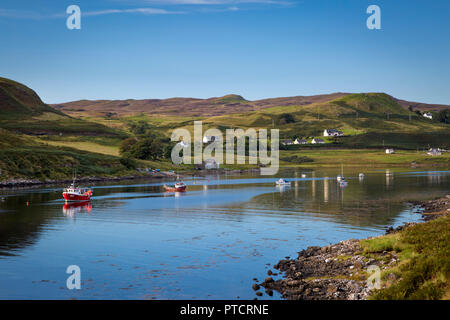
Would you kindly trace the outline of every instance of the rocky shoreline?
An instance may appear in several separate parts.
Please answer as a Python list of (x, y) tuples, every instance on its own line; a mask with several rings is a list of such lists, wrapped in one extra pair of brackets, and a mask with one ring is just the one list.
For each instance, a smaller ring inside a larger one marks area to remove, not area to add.
[[(394, 251), (384, 251), (370, 257), (365, 256), (359, 240), (352, 239), (322, 247), (313, 246), (299, 252), (297, 259), (291, 259), (287, 257), (272, 267), (277, 271), (269, 270), (267, 279), (260, 283), (254, 283), (252, 287), (260, 298), (263, 294), (259, 289), (264, 288), (267, 295), (272, 296), (274, 290), (280, 293), (283, 298), (289, 300), (366, 300), (372, 292), (367, 283), (367, 267), (375, 265), (381, 270), (388, 269), (398, 264), (399, 259)], [(450, 213), (450, 194), (445, 197), (423, 202), (416, 202), (412, 204), (423, 208), (422, 217), (427, 221)], [(387, 230), (386, 235), (398, 232), (417, 223), (409, 223), (394, 229), (392, 227)], [(388, 276), (388, 282), (394, 282), (397, 276), (393, 273)], [(274, 280), (272, 276), (282, 274), (282, 279)]]
[[(122, 176), (114, 177), (83, 177), (77, 178), (77, 182), (85, 183), (89, 183), (100, 182), (131, 180), (142, 179), (157, 179), (172, 178), (176, 177), (176, 173), (170, 172), (157, 172), (153, 173), (137, 175)], [(54, 180), (46, 180), (44, 181), (36, 179), (16, 178), (18, 179), (12, 179), (0, 181), (0, 188), (6, 188), (25, 187), (46, 185), (50, 185), (70, 183), (74, 180), (70, 179)]]
[[(178, 176), (184, 178), (192, 176), (205, 176), (209, 174), (227, 174), (229, 175), (255, 172), (259, 172), (259, 169), (248, 169), (244, 170), (230, 169), (219, 169), (215, 170), (185, 171), (178, 173), (166, 171), (142, 173), (138, 175), (134, 175), (111, 177), (100, 177), (96, 176), (90, 177), (81, 177), (77, 178), (77, 182), (84, 183), (107, 182), (111, 182), (128, 180), (145, 179), (147, 180), (172, 179)], [(71, 183), (73, 179), (49, 180), (44, 181), (37, 179), (15, 178), (17, 179), (11, 179), (0, 181), (0, 188), (9, 188), (24, 187), (48, 185), (63, 184)]]

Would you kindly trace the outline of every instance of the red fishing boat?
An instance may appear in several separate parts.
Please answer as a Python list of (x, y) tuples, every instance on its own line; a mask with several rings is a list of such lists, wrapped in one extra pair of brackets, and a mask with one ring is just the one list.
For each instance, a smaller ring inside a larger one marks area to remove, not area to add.
[(175, 183), (173, 186), (169, 186), (165, 185), (163, 186), (166, 192), (185, 192), (186, 190), (186, 185), (182, 182), (177, 182), (179, 183)]
[(64, 189), (62, 194), (66, 202), (67, 201), (89, 201), (93, 193), (91, 189), (80, 188), (75, 186), (75, 182), (73, 182), (70, 186)]

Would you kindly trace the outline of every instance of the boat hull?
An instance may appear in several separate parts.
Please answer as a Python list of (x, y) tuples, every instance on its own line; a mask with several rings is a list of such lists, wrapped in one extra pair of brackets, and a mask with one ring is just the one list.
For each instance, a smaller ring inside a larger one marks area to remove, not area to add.
[(83, 194), (64, 193), (63, 192), (63, 196), (65, 200), (65, 201), (69, 202), (76, 201), (89, 201), (91, 197), (91, 193), (90, 195), (89, 193)]
[(164, 186), (166, 192), (185, 192), (186, 190), (186, 186), (178, 188), (172, 187)]

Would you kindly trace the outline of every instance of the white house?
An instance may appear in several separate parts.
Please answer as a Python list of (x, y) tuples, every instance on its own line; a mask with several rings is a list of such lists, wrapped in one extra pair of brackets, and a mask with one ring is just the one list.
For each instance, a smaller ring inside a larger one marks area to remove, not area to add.
[(434, 156), (438, 156), (442, 155), (441, 149), (437, 148), (431, 148), (430, 147), (429, 152), (426, 153), (429, 155)]
[(207, 160), (203, 161), (203, 165), (205, 170), (218, 169), (219, 169), (220, 165), (215, 159), (211, 158), (209, 159), (205, 159)]
[(281, 141), (282, 145), (292, 145), (294, 142), (290, 139), (286, 139)]
[(217, 139), (216, 138), (215, 136), (204, 136), (203, 139), (203, 143), (206, 143), (213, 142)]
[(385, 151), (386, 154), (393, 154), (394, 153), (394, 149), (392, 148), (387, 148)]
[(319, 138), (315, 138), (313, 139), (312, 139), (311, 143), (314, 144), (323, 144), (325, 143), (324, 140), (323, 140)]
[(433, 116), (431, 112), (425, 112), (423, 115), (423, 117), (425, 117), (429, 119), (433, 119)]
[(189, 144), (183, 141), (181, 141), (176, 144), (179, 145), (183, 147), (187, 147)]
[(326, 136), (344, 136), (343, 132), (339, 130), (335, 129), (325, 129), (323, 135)]
[(295, 139), (293, 143), (296, 144), (307, 144), (307, 140), (303, 139), (297, 139), (299, 138)]

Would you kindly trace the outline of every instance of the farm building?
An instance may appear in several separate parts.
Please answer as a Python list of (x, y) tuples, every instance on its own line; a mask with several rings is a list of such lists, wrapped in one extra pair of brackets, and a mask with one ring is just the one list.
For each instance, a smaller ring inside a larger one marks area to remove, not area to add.
[(325, 129), (323, 135), (326, 136), (344, 136), (343, 132), (339, 130), (335, 129)]
[(433, 116), (431, 112), (425, 112), (423, 115), (423, 117), (430, 119), (433, 119)]
[(314, 144), (323, 144), (325, 143), (324, 140), (323, 140), (319, 138), (315, 138), (313, 139), (312, 139), (311, 143)]
[(281, 141), (282, 145), (292, 145), (294, 142), (290, 139), (286, 139)]
[(438, 156), (442, 155), (442, 153), (441, 149), (437, 148), (430, 148), (428, 152), (426, 153), (429, 155), (434, 156)]
[(176, 144), (179, 145), (184, 148), (185, 147), (189, 146), (189, 144), (188, 143), (184, 141), (181, 141)]
[(303, 139), (298, 139), (298, 138), (294, 140), (294, 144), (307, 144), (307, 140)]

